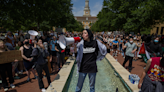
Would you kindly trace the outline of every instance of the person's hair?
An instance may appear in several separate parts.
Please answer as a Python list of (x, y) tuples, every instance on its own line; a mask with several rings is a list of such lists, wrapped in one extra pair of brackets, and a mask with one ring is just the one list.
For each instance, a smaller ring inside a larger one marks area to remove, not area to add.
[(160, 64), (163, 68), (164, 66), (164, 52), (162, 52), (162, 59), (160, 60)]
[(155, 39), (154, 40), (157, 38), (160, 38), (157, 36), (153, 38)]
[(134, 40), (133, 37), (129, 37), (129, 40), (132, 39)]
[[(6, 50), (7, 48), (7, 46), (5, 44), (3, 49)], [(1, 39), (0, 42), (4, 43), (3, 39), (2, 41)]]
[(40, 38), (35, 41), (39, 42), (38, 41), (43, 39)]

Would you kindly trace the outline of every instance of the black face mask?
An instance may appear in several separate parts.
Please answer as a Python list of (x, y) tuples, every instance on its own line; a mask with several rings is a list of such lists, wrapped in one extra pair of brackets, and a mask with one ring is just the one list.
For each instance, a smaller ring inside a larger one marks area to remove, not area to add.
[(26, 41), (25, 44), (28, 45), (29, 43), (29, 41)]
[(137, 41), (139, 41), (138, 39)]

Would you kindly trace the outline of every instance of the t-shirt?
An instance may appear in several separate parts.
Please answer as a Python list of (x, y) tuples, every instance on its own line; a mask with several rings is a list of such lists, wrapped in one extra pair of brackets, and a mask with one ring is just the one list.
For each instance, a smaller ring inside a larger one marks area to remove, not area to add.
[(115, 39), (110, 39), (110, 42), (113, 42), (114, 40)]
[(117, 43), (119, 42), (114, 40), (113, 43)]
[(55, 51), (55, 45), (57, 41), (55, 40), (56, 41), (52, 40), (50, 43), (51, 47), (52, 45), (51, 51)]
[(97, 42), (98, 41), (94, 40), (94, 43), (92, 47), (88, 47), (84, 48), (83, 46), (83, 58), (81, 63), (81, 67), (79, 72), (86, 73), (96, 73), (97, 71), (96, 58), (97, 60), (98, 50), (99, 50), (98, 47)]
[(15, 49), (12, 44), (7, 42), (6, 44), (5, 42), (5, 44), (9, 50), (15, 50)]
[(137, 49), (137, 45), (134, 43), (132, 43), (132, 44), (128, 42), (124, 45), (126, 46), (126, 50), (125, 55), (132, 57), (134, 57), (134, 53), (130, 53), (135, 49)]

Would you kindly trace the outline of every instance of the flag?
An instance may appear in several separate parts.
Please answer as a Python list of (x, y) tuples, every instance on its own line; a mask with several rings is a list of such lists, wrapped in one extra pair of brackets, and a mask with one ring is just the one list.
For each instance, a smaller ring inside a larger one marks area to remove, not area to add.
[(145, 44), (143, 42), (139, 50), (139, 55), (141, 55), (142, 56), (145, 63), (147, 63), (147, 60), (150, 59), (150, 55), (146, 48)]

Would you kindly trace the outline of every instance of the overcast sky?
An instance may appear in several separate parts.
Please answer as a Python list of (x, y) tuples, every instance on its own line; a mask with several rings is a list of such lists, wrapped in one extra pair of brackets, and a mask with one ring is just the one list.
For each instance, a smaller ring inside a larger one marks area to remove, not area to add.
[[(83, 16), (84, 12), (85, 2), (85, 0), (72, 0), (73, 8), (72, 13), (73, 11), (74, 16)], [(103, 2), (103, 0), (89, 0), (89, 5), (91, 13), (91, 16), (97, 16), (97, 15), (102, 8)]]

